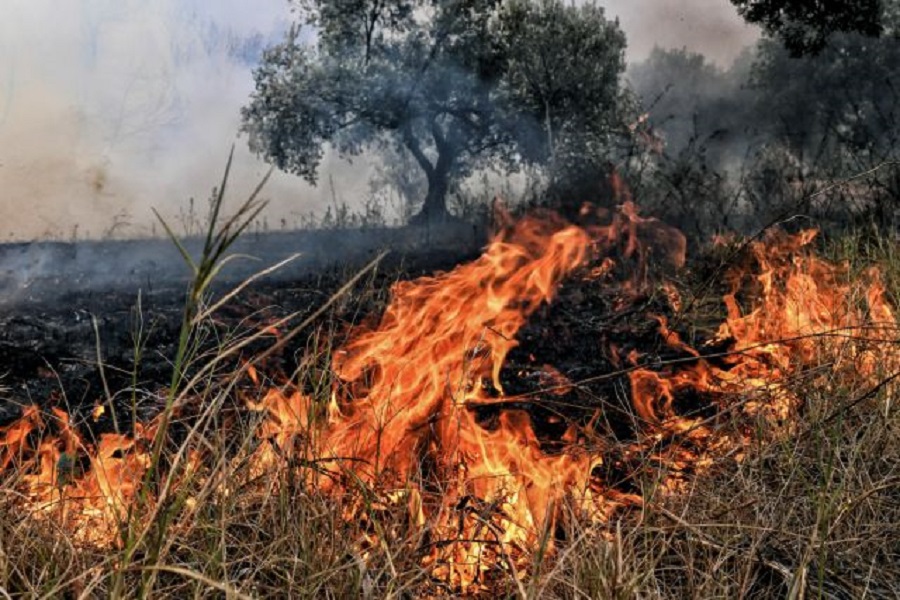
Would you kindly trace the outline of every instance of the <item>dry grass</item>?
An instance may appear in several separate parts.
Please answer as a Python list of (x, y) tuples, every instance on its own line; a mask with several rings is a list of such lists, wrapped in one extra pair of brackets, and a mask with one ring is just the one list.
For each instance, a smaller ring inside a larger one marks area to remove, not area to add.
[[(490, 595), (495, 597), (576, 598), (883, 598), (900, 596), (900, 418), (895, 385), (856, 389), (824, 370), (793, 384), (805, 402), (796, 426), (778, 432), (761, 424), (756, 439), (741, 460), (723, 459), (676, 495), (653, 494), (653, 481), (644, 481), (648, 503), (613, 523), (588, 527), (574, 517), (564, 520), (564, 534), (554, 554), (535, 553), (530, 571), (516, 580), (507, 569), (496, 569)], [(428, 543), (426, 529), (410, 526), (406, 507), (380, 505), (365, 488), (345, 497), (317, 492), (309, 483), (315, 464), (289, 464), (260, 478), (251, 473), (246, 458), (258, 443), (251, 423), (226, 419), (220, 409), (235, 392), (231, 385), (215, 385), (201, 403), (207, 410), (171, 427), (181, 432), (179, 444), (167, 446), (161, 464), (177, 466), (171, 476), (181, 484), (163, 499), (144, 502), (121, 525), (121, 543), (114, 549), (98, 549), (77, 544), (51, 520), (30, 518), (22, 509), (15, 473), (6, 473), (0, 481), (0, 598), (171, 597), (412, 598), (455, 593), (430, 578), (420, 559)], [(845, 237), (830, 245), (830, 253), (860, 264), (881, 263), (895, 301), (900, 290), (900, 260), (892, 243)], [(205, 468), (197, 472), (176, 465), (189, 449), (203, 451)], [(312, 380), (321, 377), (315, 359), (297, 377)], [(241, 342), (227, 337), (223, 351)], [(315, 345), (327, 352), (327, 335)], [(362, 509), (344, 509), (363, 498)], [(361, 515), (346, 523), (342, 514)]]

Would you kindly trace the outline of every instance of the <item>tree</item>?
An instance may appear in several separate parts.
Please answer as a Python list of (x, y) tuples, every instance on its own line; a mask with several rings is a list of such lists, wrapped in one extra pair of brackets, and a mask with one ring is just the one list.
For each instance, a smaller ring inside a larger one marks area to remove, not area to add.
[[(758, 96), (755, 119), (770, 138), (785, 148), (798, 164), (796, 179), (810, 183), (853, 179), (852, 185), (839, 186), (841, 211), (868, 212), (870, 216), (883, 223), (893, 218), (893, 213), (900, 205), (900, 93), (896, 83), (900, 77), (900, 38), (889, 36), (873, 39), (857, 34), (837, 34), (817, 56), (794, 57), (774, 41), (761, 42), (752, 85)], [(845, 202), (847, 194), (855, 196), (852, 202)]]
[[(527, 161), (546, 160), (571, 131), (598, 130), (603, 122), (595, 118), (600, 110), (613, 110), (623, 63), (624, 39), (617, 24), (606, 20), (600, 8), (567, 6), (560, 0), (534, 2), (489, 0), (308, 0), (299, 6), (306, 29), (295, 27), (285, 41), (267, 50), (254, 74), (257, 88), (242, 114), (251, 149), (279, 167), (316, 183), (318, 167), (327, 145), (346, 157), (391, 146), (410, 154), (427, 179), (427, 191), (419, 219), (439, 220), (447, 216), (446, 199), (450, 186), (483, 166), (501, 164), (511, 171)], [(544, 124), (560, 135), (538, 135)], [(555, 26), (538, 28), (546, 17)]]
[[(588, 2), (578, 6), (554, 0), (520, 0), (507, 3), (500, 37), (507, 62), (503, 82), (505, 92), (518, 112), (529, 116), (528, 123), (538, 123), (538, 128), (524, 129), (524, 133), (538, 136), (537, 140), (520, 140), (520, 151), (528, 153), (530, 161), (546, 165), (553, 189), (558, 194), (576, 196), (584, 191), (581, 186), (596, 189), (599, 180), (608, 177), (617, 141), (628, 134), (623, 118), (625, 105), (620, 81), (624, 68), (625, 37), (616, 21), (608, 21), (602, 8)], [(579, 204), (584, 198), (571, 198)]]
[(761, 25), (766, 32), (780, 39), (793, 56), (818, 53), (825, 47), (831, 35), (841, 32), (852, 32), (876, 38), (884, 32), (887, 13), (894, 10), (890, 5), (894, 0), (730, 0), (748, 22)]

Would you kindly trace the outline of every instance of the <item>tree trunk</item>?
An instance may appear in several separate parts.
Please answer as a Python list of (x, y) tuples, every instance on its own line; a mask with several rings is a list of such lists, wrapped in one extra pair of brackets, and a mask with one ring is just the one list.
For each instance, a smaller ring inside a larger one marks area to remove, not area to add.
[(411, 219), (411, 223), (416, 224), (430, 224), (445, 221), (449, 218), (449, 213), (446, 206), (447, 193), (449, 188), (449, 175), (446, 171), (442, 173), (435, 171), (428, 179), (428, 188), (425, 201), (420, 212)]
[(446, 206), (446, 199), (449, 188), (450, 178), (453, 164), (456, 154), (453, 147), (447, 142), (438, 125), (432, 121), (432, 134), (437, 150), (437, 160), (433, 165), (424, 153), (409, 128), (404, 130), (404, 142), (426, 175), (428, 184), (428, 188), (424, 204), (421, 210), (410, 219), (410, 224), (419, 225), (439, 223), (448, 220), (450, 216)]

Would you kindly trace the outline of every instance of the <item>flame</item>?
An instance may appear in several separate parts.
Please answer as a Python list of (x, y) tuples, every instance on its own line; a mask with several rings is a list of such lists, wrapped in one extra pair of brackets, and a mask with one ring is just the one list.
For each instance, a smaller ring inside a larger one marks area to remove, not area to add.
[[(117, 543), (119, 527), (126, 519), (149, 463), (149, 455), (143, 444), (153, 436), (146, 428), (137, 423), (133, 435), (104, 433), (96, 443), (87, 443), (66, 412), (56, 408), (51, 410), (53, 435), (47, 434), (49, 428), (35, 406), (28, 406), (19, 421), (0, 429), (0, 472), (14, 465), (20, 475), (19, 486), (25, 495), (30, 515), (38, 519), (51, 519), (63, 524), (76, 542), (105, 545)], [(40, 440), (35, 446), (30, 439), (36, 435)]]
[(586, 260), (590, 239), (583, 229), (533, 217), (520, 222), (509, 236), (495, 240), (480, 259), (446, 274), (395, 284), (391, 302), (376, 330), (358, 331), (348, 345), (335, 356), (334, 367), (343, 391), (338, 399), (341, 413), (330, 425), (323, 441), (325, 450), (335, 456), (351, 455), (367, 464), (354, 470), (370, 482), (388, 471), (404, 481), (416, 467), (422, 445), (434, 444), (446, 464), (458, 462), (460, 453), (465, 453), (466, 405), (473, 402), (489, 402), (504, 395), (499, 373), (509, 351), (517, 345), (516, 333), (539, 306), (551, 300), (561, 280)]
[[(598, 473), (645, 457), (660, 469), (661, 490), (675, 494), (689, 475), (710, 467), (717, 457), (740, 448), (752, 436), (717, 427), (717, 418), (683, 409), (684, 397), (703, 397), (719, 414), (730, 411), (788, 429), (803, 400), (789, 387), (790, 376), (812, 366), (830, 365), (832, 371), (872, 380), (899, 361), (877, 342), (897, 323), (878, 270), (873, 268), (852, 282), (849, 266), (820, 259), (809, 249), (816, 232), (776, 233), (749, 243), (743, 259), (726, 270), (725, 320), (706, 344), (683, 339), (678, 322), (689, 305), (672, 281), (659, 282), (653, 269), (685, 266), (685, 236), (655, 219), (641, 217), (620, 181), (613, 181), (623, 205), (613, 214), (586, 208), (581, 212), (587, 224), (577, 227), (548, 212), (514, 221), (501, 212), (504, 225), (479, 259), (448, 272), (394, 284), (389, 304), (376, 325), (358, 326), (332, 358), (334, 389), (324, 405), (290, 385), (268, 388), (259, 372), (249, 363), (245, 370), (260, 395), (246, 406), (262, 416), (250, 461), (252, 479), (278, 476), (284, 469), (316, 463), (309, 484), (325, 493), (351, 494), (363, 487), (386, 505), (405, 506), (411, 527), (428, 531), (429, 542), (420, 548), (423, 566), (461, 592), (483, 590), (491, 569), (527, 570), (530, 551), (542, 543), (551, 551), (564, 505), (586, 520), (604, 524), (620, 508), (640, 504), (643, 498), (615, 488)], [(636, 435), (613, 456), (595, 422), (568, 424), (552, 452), (540, 440), (527, 405), (543, 398), (550, 401), (577, 388), (579, 382), (532, 356), (541, 390), (528, 397), (508, 396), (503, 387), (503, 370), (521, 328), (577, 272), (614, 290), (620, 308), (660, 291), (675, 317), (651, 313), (660, 345), (681, 359), (658, 360), (655, 349), (625, 348), (598, 340), (597, 353), (608, 357), (629, 383)], [(79, 541), (109, 545), (129, 513), (149, 464), (147, 448), (156, 428), (137, 426), (133, 435), (103, 434), (96, 443), (87, 443), (65, 413), (54, 409), (50, 436), (40, 411), (29, 406), (18, 421), (0, 430), (0, 472), (17, 469), (33, 515), (63, 522)], [(361, 501), (347, 508), (347, 518), (364, 518)]]
[[(499, 374), (509, 352), (517, 345), (516, 334), (536, 308), (551, 301), (560, 283), (587, 260), (592, 242), (587, 232), (548, 214), (523, 219), (499, 235), (478, 260), (443, 274), (395, 284), (390, 303), (376, 328), (355, 330), (349, 343), (334, 356), (333, 367), (338, 381), (327, 424), (319, 434), (313, 453), (321, 460), (332, 459), (330, 477), (322, 477), (317, 486), (326, 489), (345, 478), (383, 489), (408, 489), (412, 482), (428, 479), (443, 482), (434, 530), (442, 541), (425, 560), (440, 575), (461, 586), (477, 581), (479, 572), (495, 561), (482, 560), (493, 544), (527, 547), (552, 515), (552, 507), (576, 486), (589, 493), (591, 458), (572, 454), (543, 455), (528, 416), (524, 411), (503, 411), (496, 428), (488, 431), (478, 424), (470, 406), (495, 404), (505, 397)], [(309, 399), (275, 392), (262, 400), (271, 417), (262, 434), (280, 449), (290, 448), (292, 439), (301, 437), (308, 424)], [(273, 461), (273, 445), (261, 445), (259, 461)], [(413, 484), (414, 497), (420, 497), (423, 487)]]
[[(705, 356), (672, 331), (665, 316), (656, 316), (659, 336), (666, 346), (683, 354), (689, 359), (656, 369), (638, 368), (630, 373), (632, 401), (637, 413), (660, 440), (669, 440), (670, 455), (655, 458), (680, 470), (685, 470), (683, 447), (691, 446), (690, 466), (695, 470), (708, 462), (718, 449), (734, 448), (742, 443), (716, 432), (705, 419), (680, 414), (673, 408), (677, 398), (694, 393), (722, 398), (721, 409), (737, 408), (747, 417), (759, 417), (789, 430), (796, 422), (790, 419), (802, 406), (802, 399), (787, 386), (791, 375), (814, 366), (829, 364), (828, 374), (840, 373), (842, 382), (874, 385), (880, 375), (898, 370), (900, 358), (883, 343), (890, 332), (895, 332), (897, 323), (877, 267), (869, 268), (860, 279), (852, 283), (848, 265), (829, 262), (816, 256), (808, 247), (818, 232), (809, 230), (793, 235), (772, 231), (762, 240), (750, 242), (744, 263), (732, 265), (724, 275), (730, 290), (722, 297), (728, 314), (708, 346), (727, 346), (727, 352)], [(677, 475), (667, 485), (675, 490), (681, 481)], [(640, 356), (629, 355), (630, 364), (640, 364)], [(749, 298), (749, 306), (742, 307), (738, 297)]]

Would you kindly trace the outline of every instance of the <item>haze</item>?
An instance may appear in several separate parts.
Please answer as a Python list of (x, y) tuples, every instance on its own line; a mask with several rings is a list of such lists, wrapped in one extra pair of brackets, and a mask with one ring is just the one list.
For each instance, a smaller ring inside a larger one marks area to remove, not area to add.
[[(252, 89), (253, 35), (259, 35), (263, 44), (278, 40), (290, 21), (289, 4), (283, 0), (83, 0), (74, 3), (51, 0), (5, 0), (0, 7), (0, 240), (59, 239), (142, 236), (157, 233), (150, 207), (158, 208), (179, 230), (191, 226), (189, 198), (196, 197), (195, 212), (202, 212), (203, 202), (221, 175), (229, 147), (236, 142), (237, 154), (232, 199), (244, 195), (267, 168), (247, 152), (245, 139), (237, 137), (240, 109)], [(604, 3), (610, 15), (618, 16), (629, 40), (628, 61), (642, 60), (655, 45), (702, 51), (721, 64), (727, 64), (759, 34), (740, 20), (728, 0), (611, 0)], [(296, 226), (304, 214), (321, 210), (335, 195), (351, 204), (366, 190), (366, 171), (331, 159), (324, 165), (334, 176), (335, 186), (310, 187), (294, 177), (279, 173), (266, 191), (271, 201), (265, 224), (273, 228)]]

